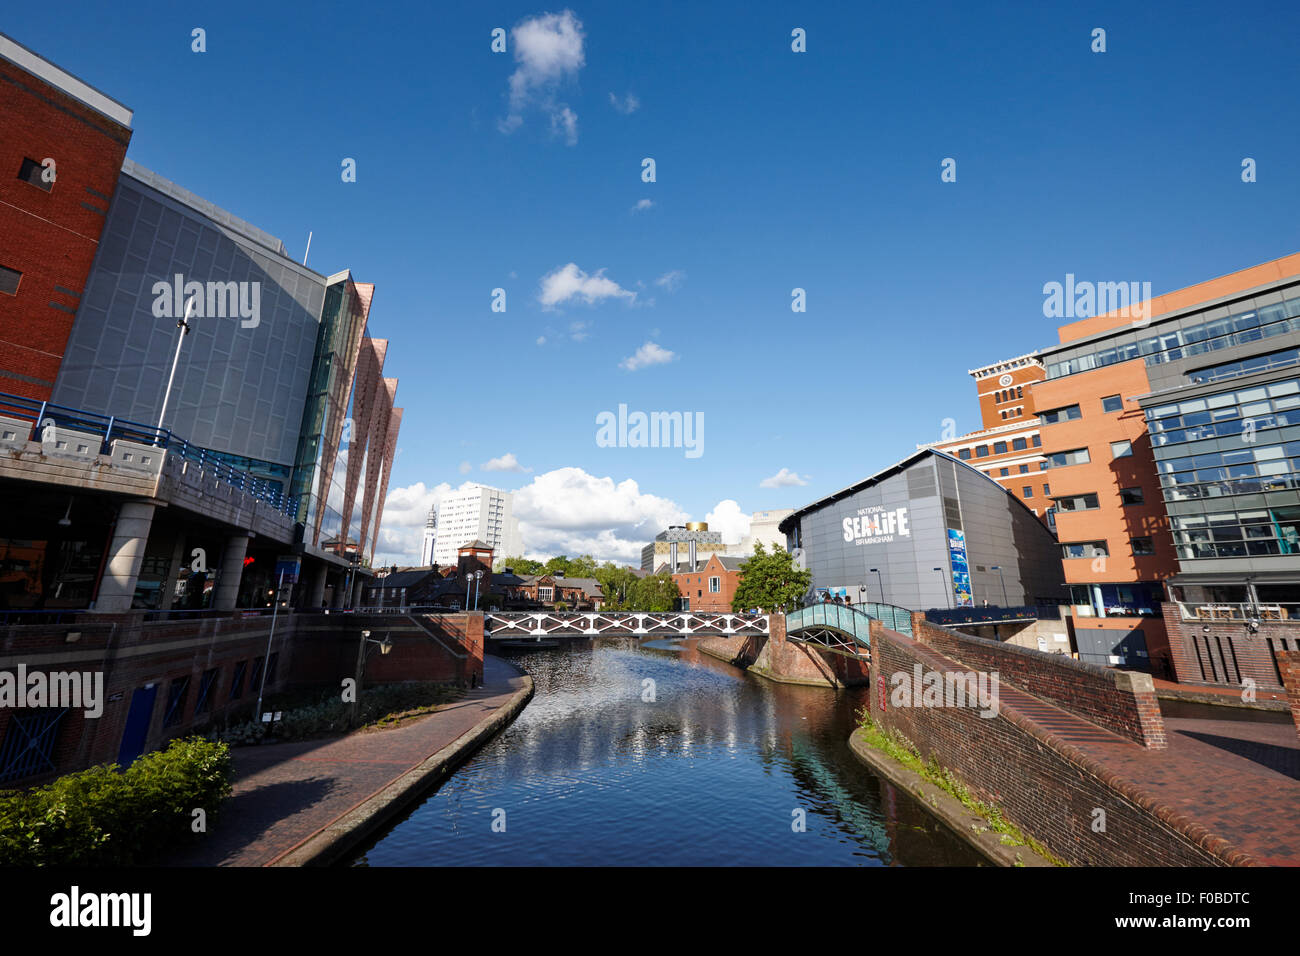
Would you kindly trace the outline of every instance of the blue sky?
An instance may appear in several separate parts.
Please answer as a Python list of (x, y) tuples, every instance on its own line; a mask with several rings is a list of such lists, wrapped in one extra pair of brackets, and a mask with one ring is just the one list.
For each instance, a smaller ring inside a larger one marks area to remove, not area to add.
[[(406, 410), (385, 518), (381, 559), (414, 560), (423, 514), (440, 489), (471, 480), (522, 491), (518, 505), (529, 550), (628, 558), (668, 520), (709, 515), (734, 537), (748, 511), (802, 505), (903, 457), (953, 418), (962, 432), (979, 424), (970, 368), (1056, 342), (1055, 322), (1043, 317), (1043, 284), (1065, 278), (1149, 282), (1158, 294), (1300, 250), (1297, 10), (1293, 3), (1256, 3), (1244, 14), (1221, 4), (988, 4), (784, 4), (755, 1), (741, 4), (218, 4), (187, 10), (170, 2), (12, 7), (3, 31), (135, 110), (131, 158), (283, 239), (299, 260), (313, 230), (309, 266), (377, 284), (370, 332), (392, 340), (386, 369)], [(681, 449), (598, 448), (595, 417), (624, 403), (632, 410), (703, 413), (704, 454), (689, 460)], [(672, 359), (630, 370), (624, 364), (640, 350)], [(759, 487), (784, 469), (807, 484)], [(940, 182), (940, 161), (957, 159), (957, 182)], [(207, 30), (207, 53), (191, 53), (192, 28)], [(1241, 182), (1242, 158), (1257, 160), (1258, 182)], [(507, 53), (490, 51), (494, 27), (508, 31)], [(807, 313), (790, 311), (793, 288), (806, 289)], [(641, 182), (642, 158), (655, 158), (657, 182)], [(357, 182), (341, 182), (343, 158), (357, 160)], [(506, 289), (507, 311), (491, 312), (492, 289)], [(793, 28), (806, 30), (807, 53), (791, 51)], [(1095, 27), (1106, 29), (1106, 53), (1090, 51)], [(494, 459), (528, 471), (483, 470)], [(572, 282), (546, 281), (569, 265)]]

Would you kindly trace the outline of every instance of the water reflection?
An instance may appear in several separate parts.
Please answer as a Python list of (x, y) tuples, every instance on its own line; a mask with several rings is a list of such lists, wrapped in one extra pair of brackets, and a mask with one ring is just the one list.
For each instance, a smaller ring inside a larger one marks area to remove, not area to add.
[[(515, 722), (361, 855), (359, 865), (974, 865), (978, 859), (904, 795), (876, 780), (849, 752), (846, 742), (865, 691), (834, 691), (766, 682), (699, 653), (694, 641), (655, 641), (640, 645), (630, 639), (604, 639), (515, 654), (512, 659), (535, 679), (536, 696)], [(494, 811), (504, 811), (505, 832), (493, 832)], [(805, 813), (806, 831), (795, 831), (795, 810)]]

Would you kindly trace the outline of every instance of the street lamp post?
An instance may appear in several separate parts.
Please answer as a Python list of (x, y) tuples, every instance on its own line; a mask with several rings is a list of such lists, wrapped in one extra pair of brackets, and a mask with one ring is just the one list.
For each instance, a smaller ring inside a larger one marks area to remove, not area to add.
[(887, 604), (883, 587), (883, 579), (880, 571), (876, 568), (869, 569), (870, 573), (876, 573), (878, 577), (878, 582), (881, 594), (881, 604)]
[(941, 583), (941, 587), (944, 591), (946, 596), (946, 606), (950, 608), (952, 607), (952, 597), (949, 591), (943, 569), (939, 567), (935, 567), (933, 570), (940, 573)]
[(164, 396), (164, 400), (158, 423), (158, 431), (163, 431), (165, 417), (175, 376), (184, 337), (190, 332), (191, 328), (188, 321), (191, 316), (197, 296), (191, 296), (187, 303), (184, 316), (177, 323), (177, 327), (182, 330), (178, 335), (177, 343), (172, 366)]
[(998, 572), (1003, 592), (1004, 600), (1003, 608), (1009, 606), (1005, 582), (1003, 575), (1003, 570), (1001, 566), (992, 566), (991, 569)]
[(383, 641), (371, 639), (369, 630), (362, 630), (355, 672), (355, 681), (353, 690), (354, 698), (352, 702), (349, 718), (349, 726), (355, 726), (359, 710), (359, 698), (366, 654), (367, 644), (373, 643), (378, 646), (382, 655), (387, 655), (392, 650), (392, 642), (387, 634)]
[(474, 605), (476, 611), (478, 609), (479, 591), (479, 583), (483, 575), (483, 571), (480, 569), (474, 572), (474, 578), (475, 582), (474, 591)]
[(254, 716), (255, 720), (261, 720), (261, 710), (265, 685), (270, 659), (271, 649), (276, 626), (278, 611), (283, 584), (284, 571), (281, 570), (278, 581), (266, 654), (262, 669), (257, 706)]

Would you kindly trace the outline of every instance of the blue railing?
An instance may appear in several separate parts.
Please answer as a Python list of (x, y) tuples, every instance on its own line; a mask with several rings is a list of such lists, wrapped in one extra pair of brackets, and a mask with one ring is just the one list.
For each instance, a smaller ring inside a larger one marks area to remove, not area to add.
[(942, 626), (963, 625), (972, 625), (1035, 620), (1045, 617), (1049, 619), (1060, 618), (1059, 608), (1046, 606), (988, 606), (986, 607), (967, 607), (930, 609), (925, 612), (928, 621)]
[(234, 467), (219, 453), (194, 445), (165, 429), (111, 416), (107, 416), (20, 396), (0, 392), (0, 415), (32, 422), (29, 439), (40, 441), (44, 427), (52, 425), (56, 431), (61, 428), (97, 436), (100, 440), (99, 454), (109, 454), (112, 441), (123, 440), (165, 448), (171, 455), (197, 464), (205, 473), (266, 503), (279, 512), (291, 517), (296, 515), (297, 499), (290, 497), (280, 483)]

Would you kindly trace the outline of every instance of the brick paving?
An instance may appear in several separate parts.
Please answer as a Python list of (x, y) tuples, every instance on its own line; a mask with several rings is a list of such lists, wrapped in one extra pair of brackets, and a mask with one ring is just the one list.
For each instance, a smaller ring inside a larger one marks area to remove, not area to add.
[[(1294, 724), (1275, 720), (1164, 718), (1167, 746), (1164, 750), (1151, 750), (1003, 682), (999, 687), (999, 703), (1027, 717), (1045, 731), (1065, 741), (1160, 804), (1183, 815), (1265, 865), (1300, 866), (1300, 745)], [(944, 670), (959, 671), (965, 669), (954, 663)]]
[(523, 684), (522, 675), (507, 662), (487, 654), (484, 659), (484, 684), (458, 701), (402, 727), (379, 731), (360, 731), (335, 739), (232, 748), (235, 772), (233, 792), (203, 843), (170, 859), (170, 866), (264, 866), (340, 817), (402, 775), (457, 739), (504, 705)]

